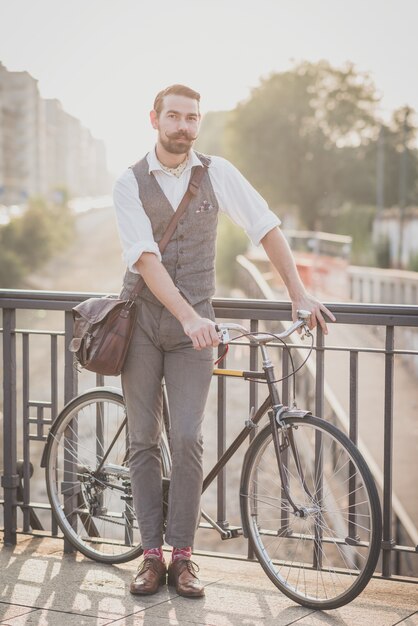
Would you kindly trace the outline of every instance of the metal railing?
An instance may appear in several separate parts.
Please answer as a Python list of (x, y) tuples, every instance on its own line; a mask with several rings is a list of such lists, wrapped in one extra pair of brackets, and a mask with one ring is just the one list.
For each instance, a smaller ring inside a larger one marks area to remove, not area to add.
[(350, 266), (348, 270), (350, 287), (350, 295), (351, 299), (357, 302), (372, 302), (383, 303), (388, 302), (414, 305), (418, 305), (418, 272), (393, 269), (386, 269), (355, 266)]
[[(0, 290), (0, 307), (2, 311), (3, 411), (3, 452), (1, 484), (4, 492), (4, 543), (15, 544), (19, 532), (50, 535), (57, 535), (57, 526), (52, 518), (39, 462), (50, 425), (62, 406), (77, 394), (78, 386), (92, 386), (105, 383), (103, 379), (85, 371), (80, 375), (74, 367), (72, 354), (67, 349), (72, 336), (72, 307), (93, 294), (8, 290)], [(395, 343), (395, 327), (418, 328), (418, 307), (335, 303), (328, 305), (337, 317), (337, 323), (347, 325), (370, 325), (384, 330), (383, 346), (372, 350), (384, 359), (384, 377), (381, 382), (381, 392), (384, 397), (382, 420), (384, 427), (381, 494), (383, 517), (383, 532), (381, 570), (383, 576), (390, 577), (406, 571), (402, 561), (407, 560), (407, 574), (417, 576), (418, 546), (413, 536), (415, 529), (399, 534), (393, 508), (394, 384), (394, 363), (398, 355), (406, 353), (418, 358), (418, 351), (397, 349)], [(366, 346), (327, 347), (323, 333), (318, 329), (316, 336), (313, 384), (307, 384), (304, 393), (312, 411), (320, 416), (329, 418), (326, 396), (325, 363), (337, 349), (349, 355), (349, 376), (347, 382), (349, 405), (347, 433), (357, 443), (362, 437), (358, 408), (359, 378), (358, 355), (371, 350)], [(285, 322), (291, 319), (290, 303), (251, 299), (217, 299), (213, 300), (217, 319), (240, 319), (253, 331), (272, 322)], [(217, 430), (216, 453), (219, 457), (225, 448), (230, 421), (229, 383), (221, 377), (216, 380)], [(225, 471), (217, 480), (217, 520), (220, 525), (228, 525), (230, 499), (226, 497), (227, 475)], [(257, 406), (260, 392), (255, 382), (248, 384), (249, 391), (245, 419), (252, 407)], [(257, 349), (250, 346), (243, 368), (257, 369)], [(277, 346), (278, 360), (284, 376), (290, 371), (287, 353)], [(289, 402), (290, 386), (287, 378), (282, 384), (282, 396), (285, 403)], [(59, 327), (53, 330), (43, 327), (51, 324)], [(411, 466), (418, 461), (411, 457)]]

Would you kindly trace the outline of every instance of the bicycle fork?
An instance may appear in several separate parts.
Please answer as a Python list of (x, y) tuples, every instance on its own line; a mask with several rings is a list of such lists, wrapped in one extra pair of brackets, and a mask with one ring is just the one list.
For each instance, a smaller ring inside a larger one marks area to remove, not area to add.
[[(292, 452), (299, 478), (304, 489), (310, 500), (315, 501), (307, 485), (301, 463), (295, 440), (293, 434), (292, 429), (280, 420), (280, 413), (286, 411), (287, 407), (280, 405), (275, 407), (269, 413), (269, 417), (280, 477), (282, 486), (285, 496), (292, 508), (296, 517), (307, 517), (309, 513), (305, 507), (298, 506), (291, 497), (288, 478), (284, 469), (287, 464), (287, 453), (290, 448)], [(282, 443), (280, 443), (280, 439), (279, 430), (282, 436)]]
[[(305, 507), (298, 506), (293, 499), (290, 493), (289, 481), (285, 469), (288, 463), (288, 451), (291, 450), (294, 460), (298, 476), (305, 492), (311, 502), (315, 502), (315, 498), (311, 493), (306, 482), (299, 454), (292, 429), (282, 421), (281, 417), (283, 413), (288, 412), (288, 408), (280, 403), (278, 392), (274, 380), (274, 367), (267, 354), (265, 347), (261, 344), (261, 348), (263, 359), (263, 369), (265, 372), (272, 402), (272, 410), (268, 412), (269, 417), (275, 451), (282, 488), (282, 498), (287, 500), (293, 511), (293, 513), (296, 517), (305, 518), (312, 512)], [(279, 532), (286, 533), (288, 526), (288, 516), (285, 511), (282, 515), (282, 527)], [(282, 438), (282, 444), (280, 441), (280, 434)]]

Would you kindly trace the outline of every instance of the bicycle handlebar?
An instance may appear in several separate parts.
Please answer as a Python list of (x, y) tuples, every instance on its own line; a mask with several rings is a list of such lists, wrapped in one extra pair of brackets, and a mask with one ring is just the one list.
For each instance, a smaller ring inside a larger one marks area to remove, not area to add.
[(264, 344), (272, 341), (275, 339), (283, 339), (288, 337), (299, 328), (303, 327), (305, 334), (309, 336), (311, 334), (307, 324), (311, 313), (305, 310), (298, 310), (297, 313), (298, 319), (287, 329), (281, 333), (268, 334), (260, 333), (252, 333), (245, 327), (235, 323), (226, 323), (216, 324), (215, 327), (220, 337), (221, 341), (225, 344), (229, 343), (230, 339), (228, 331), (233, 330), (237, 331), (247, 336), (251, 339), (260, 344)]

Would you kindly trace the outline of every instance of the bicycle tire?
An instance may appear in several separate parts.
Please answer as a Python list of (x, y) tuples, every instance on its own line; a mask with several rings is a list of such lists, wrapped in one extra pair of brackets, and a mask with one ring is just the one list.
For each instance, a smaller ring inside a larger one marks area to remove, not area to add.
[[(78, 396), (68, 403), (54, 421), (49, 434), (45, 452), (46, 480), (48, 496), (54, 516), (64, 535), (74, 547), (86, 556), (96, 561), (107, 563), (123, 563), (139, 556), (143, 553), (139, 530), (133, 507), (128, 466), (129, 442), (126, 420), (126, 412), (122, 393), (116, 388), (95, 388)], [(169, 477), (171, 465), (168, 443), (164, 433), (160, 445), (162, 465), (163, 481)], [(106, 452), (112, 443), (108, 456)]]
[[(381, 542), (381, 512), (378, 494), (372, 475), (356, 446), (332, 424), (314, 416), (284, 418), (285, 431), (278, 430), (282, 451), (288, 457), (284, 474), (290, 488), (290, 497), (305, 517), (297, 517), (282, 487), (270, 424), (257, 435), (247, 452), (243, 467), (240, 497), (243, 528), (263, 569), (275, 585), (292, 600), (308, 608), (325, 610), (337, 608), (352, 601), (365, 587), (373, 574), (378, 560)], [(298, 451), (297, 456), (292, 452), (291, 437)], [(300, 470), (296, 469), (298, 457)]]

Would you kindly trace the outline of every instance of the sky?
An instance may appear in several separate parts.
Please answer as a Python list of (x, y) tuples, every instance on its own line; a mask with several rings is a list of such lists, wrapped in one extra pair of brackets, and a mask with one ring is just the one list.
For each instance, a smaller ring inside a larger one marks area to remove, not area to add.
[(246, 99), (262, 77), (291, 68), (295, 62), (306, 60), (313, 62), (326, 59), (339, 68), (347, 61), (353, 62), (359, 71), (371, 73), (381, 97), (382, 116), (386, 119), (395, 108), (408, 104), (418, 111), (418, 1), (411, 0), (165, 0), (0, 0), (0, 61), (11, 71), (27, 71), (38, 80), (41, 97), (59, 99), (67, 112), (76, 117), (97, 137), (105, 141), (110, 169), (116, 175), (144, 155), (154, 143), (154, 133), (149, 122), (149, 114), (156, 92), (172, 83), (184, 83), (201, 92), (201, 111), (233, 109), (239, 101)]

